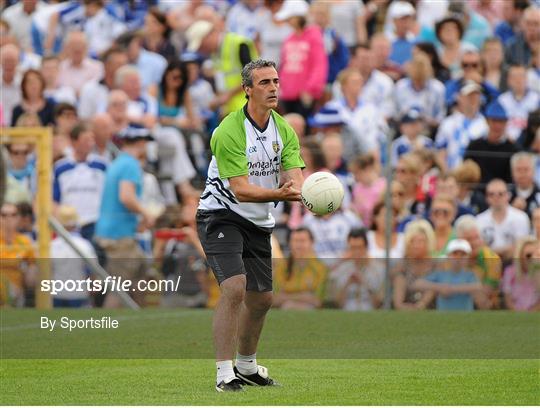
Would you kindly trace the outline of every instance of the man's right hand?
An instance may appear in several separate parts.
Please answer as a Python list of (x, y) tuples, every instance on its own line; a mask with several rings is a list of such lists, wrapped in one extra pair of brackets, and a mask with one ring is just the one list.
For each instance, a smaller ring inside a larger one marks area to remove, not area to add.
[(279, 201), (301, 201), (301, 191), (294, 187), (294, 180), (289, 180), (282, 185), (277, 191), (277, 197)]

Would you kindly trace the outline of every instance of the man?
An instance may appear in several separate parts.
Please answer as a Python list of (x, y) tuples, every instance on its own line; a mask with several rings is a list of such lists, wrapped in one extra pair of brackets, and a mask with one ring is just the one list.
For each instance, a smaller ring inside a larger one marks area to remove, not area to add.
[(510, 64), (515, 64), (528, 65), (531, 61), (532, 51), (540, 39), (540, 9), (530, 5), (523, 13), (522, 19), (521, 21), (522, 31), (513, 39), (508, 42), (505, 48), (505, 61)]
[(4, 123), (11, 123), (11, 120), (13, 108), (19, 104), (21, 100), (21, 88), (20, 84), (21, 80), (21, 76), (18, 69), (20, 54), (18, 47), (12, 44), (7, 44), (0, 48), (1, 83), (0, 102), (1, 103), (4, 117)]
[(57, 104), (62, 103), (68, 103), (76, 106), (77, 100), (75, 92), (71, 87), (59, 85), (58, 80), (59, 82), (60, 62), (60, 57), (53, 55), (42, 57), (41, 64), (41, 72), (45, 81), (45, 85), (44, 96), (53, 99)]
[(486, 109), (485, 116), (487, 120), (489, 130), (487, 136), (470, 142), (465, 152), (464, 159), (470, 158), (480, 166), (482, 172), (481, 183), (484, 185), (495, 178), (499, 178), (507, 182), (511, 182), (510, 163), (510, 157), (518, 151), (515, 144), (505, 139), (505, 131), (508, 119), (505, 109), (496, 101), (490, 104)]
[(442, 121), (435, 138), (435, 145), (440, 162), (448, 170), (454, 170), (462, 161), (465, 150), (471, 141), (476, 140), (484, 136), (488, 131), (488, 126), (484, 116), (480, 113), (481, 95), (481, 88), (475, 81), (467, 81), (462, 86), (457, 99), (457, 109)]
[(524, 11), (529, 5), (529, 0), (510, 0), (502, 2), (502, 14), (503, 20), (494, 26), (494, 35), (499, 38), (504, 45), (506, 45), (515, 38), (517, 34), (520, 30), (519, 25)]
[(510, 197), (506, 184), (503, 180), (495, 179), (488, 183), (486, 190), (486, 197), (489, 208), (476, 217), (484, 242), (500, 256), (504, 261), (508, 262), (512, 259), (517, 241), (521, 238), (528, 235), (530, 230), (530, 222), (526, 213), (509, 205)]
[(373, 55), (373, 60), (368, 63), (373, 65), (375, 69), (391, 78), (392, 80), (397, 81), (404, 75), (404, 71), (402, 67), (389, 59), (392, 48), (392, 44), (385, 33), (380, 32), (375, 34), (370, 38), (369, 46)]
[(397, 165), (399, 157), (413, 151), (423, 149), (433, 149), (433, 143), (431, 139), (424, 135), (424, 124), (420, 112), (416, 109), (412, 108), (403, 115), (400, 121), (400, 125), (399, 129), (402, 134), (392, 142), (391, 147), (390, 160), (393, 167)]
[[(270, 234), (275, 222), (270, 210), (272, 204), (281, 201), (300, 201), (300, 191), (303, 181), (301, 169), (305, 166), (300, 156), (298, 139), (291, 127), (274, 110), (278, 105), (279, 80), (274, 62), (257, 60), (246, 65), (242, 71), (242, 85), (248, 101), (243, 108), (227, 116), (215, 131), (211, 140), (213, 157), (209, 167), (206, 188), (201, 197), (197, 217), (198, 233), (209, 263), (220, 286), (221, 296), (215, 311), (213, 331), (216, 353), (217, 378), (216, 391), (241, 391), (243, 384), (268, 386), (274, 384), (265, 368), (256, 364), (256, 351), (265, 316), (272, 303), (272, 279)], [(234, 369), (232, 361), (238, 340), (238, 352)]]
[(510, 118), (506, 128), (506, 132), (511, 141), (516, 141), (520, 136), (522, 132), (527, 126), (528, 115), (532, 112), (540, 108), (540, 94), (528, 88), (527, 83), (527, 67), (520, 65), (514, 65), (509, 68), (507, 82), (508, 82), (509, 90), (498, 97), (498, 101), (504, 108)]
[(186, 36), (188, 43), (187, 49), (191, 52), (197, 52), (207, 56), (213, 56), (217, 53), (218, 63), (217, 71), (218, 75), (217, 81), (218, 87), (218, 98), (215, 102), (219, 105), (224, 105), (224, 114), (235, 111), (242, 107), (245, 102), (241, 84), (241, 78), (239, 74), (243, 67), (252, 60), (257, 58), (257, 51), (252, 40), (237, 34), (230, 32), (223, 32), (223, 29), (218, 25), (208, 21), (200, 20), (193, 23), (186, 32)]
[(411, 59), (415, 36), (412, 31), (414, 21), (415, 11), (414, 7), (409, 3), (405, 1), (396, 1), (390, 9), (390, 17), (393, 21), (394, 25), (394, 32), (395, 38), (392, 39), (392, 48), (389, 59), (399, 65), (402, 66)]
[(81, 236), (88, 240), (92, 239), (96, 222), (98, 218), (105, 177), (106, 163), (91, 154), (95, 144), (94, 133), (89, 125), (82, 123), (74, 127), (69, 134), (73, 151), (73, 157), (59, 160), (54, 167), (53, 200), (58, 205), (66, 205), (74, 208), (78, 215), (81, 228)]
[(92, 127), (95, 137), (95, 147), (93, 151), (93, 154), (98, 157), (107, 164), (110, 164), (119, 152), (118, 148), (111, 142), (114, 135), (114, 127), (112, 119), (108, 113), (102, 113), (94, 116), (91, 121)]
[(10, 33), (16, 38), (17, 42), (24, 51), (33, 52), (31, 33), (32, 20), (36, 13), (38, 11), (46, 6), (46, 3), (40, 0), (25, 0), (6, 8), (2, 13), (2, 19), (6, 21), (10, 26)]
[(540, 189), (536, 184), (534, 180), (535, 162), (536, 159), (533, 153), (521, 152), (512, 156), (511, 161), (511, 168), (513, 185), (510, 190), (511, 194), (510, 202), (513, 207), (526, 212), (531, 220), (534, 209), (540, 207)]
[[(141, 161), (146, 157), (146, 143), (153, 139), (146, 129), (131, 124), (119, 135), (122, 148), (121, 152), (108, 168), (106, 173), (100, 210), (95, 232), (95, 241), (107, 256), (107, 270), (112, 275), (131, 280), (135, 284), (144, 277), (146, 264), (145, 256), (135, 238), (139, 223), (142, 228), (151, 228), (155, 221), (154, 217), (141, 203), (143, 176)], [(108, 293), (103, 307), (116, 308), (121, 306), (120, 299), (116, 294)], [(136, 291), (132, 293), (136, 301), (142, 303), (141, 293)]]

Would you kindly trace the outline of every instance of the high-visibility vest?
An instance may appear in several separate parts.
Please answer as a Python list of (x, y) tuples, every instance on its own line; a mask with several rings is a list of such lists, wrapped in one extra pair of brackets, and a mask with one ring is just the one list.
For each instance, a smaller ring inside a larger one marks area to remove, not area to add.
[[(241, 44), (245, 43), (249, 48), (250, 55), (252, 59), (258, 59), (258, 54), (255, 45), (252, 40), (234, 33), (225, 33), (220, 52), (219, 67), (224, 79), (224, 85), (226, 90), (233, 89), (241, 85), (241, 72), (243, 67), (240, 58), (239, 53)], [(228, 103), (223, 106), (223, 113), (227, 114), (242, 108), (246, 101), (244, 93), (240, 92), (231, 98)]]

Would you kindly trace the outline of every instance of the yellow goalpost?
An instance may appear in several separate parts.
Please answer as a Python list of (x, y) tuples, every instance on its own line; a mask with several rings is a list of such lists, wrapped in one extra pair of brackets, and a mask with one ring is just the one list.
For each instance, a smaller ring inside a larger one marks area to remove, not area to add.
[(52, 210), (52, 128), (48, 127), (17, 127), (15, 128), (0, 128), (0, 144), (19, 143), (26, 143), (35, 145), (35, 149), (37, 160), (36, 166), (37, 178), (37, 191), (35, 203), (35, 211), (38, 235), (38, 285), (36, 291), (36, 307), (39, 309), (48, 309), (52, 308), (51, 296), (48, 292), (43, 292), (39, 290), (39, 281), (50, 279), (51, 273), (49, 255), (51, 236), (51, 232), (48, 221), (49, 216)]

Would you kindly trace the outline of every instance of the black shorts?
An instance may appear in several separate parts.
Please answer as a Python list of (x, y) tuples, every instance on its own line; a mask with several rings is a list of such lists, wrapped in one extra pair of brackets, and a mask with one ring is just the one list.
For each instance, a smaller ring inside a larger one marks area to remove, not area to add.
[(219, 284), (228, 278), (241, 274), (246, 275), (246, 290), (261, 292), (272, 291), (271, 235), (272, 229), (259, 227), (231, 210), (223, 209), (210, 211), (198, 210), (196, 218), (199, 238), (207, 257), (207, 261), (211, 268)]

